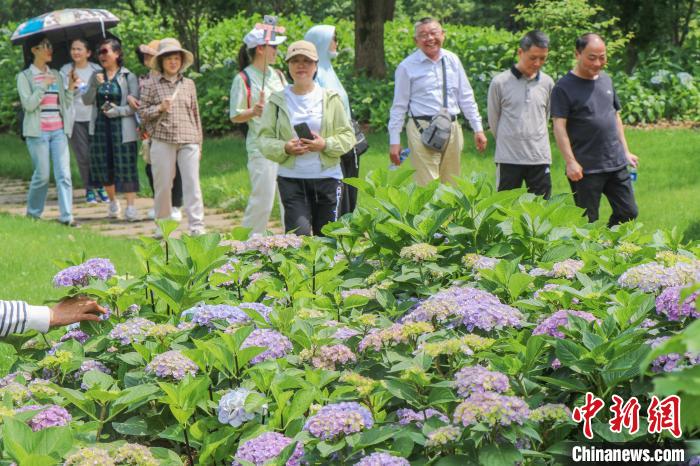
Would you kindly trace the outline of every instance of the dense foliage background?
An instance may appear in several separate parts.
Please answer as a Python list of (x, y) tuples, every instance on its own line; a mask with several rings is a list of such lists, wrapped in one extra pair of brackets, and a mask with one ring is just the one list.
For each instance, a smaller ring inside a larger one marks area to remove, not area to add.
[[(540, 27), (552, 37), (551, 59), (545, 70), (557, 78), (571, 67), (573, 39), (584, 31), (598, 31), (606, 37), (611, 52), (608, 70), (614, 77), (623, 105), (624, 120), (629, 124), (657, 122), (661, 120), (699, 120), (700, 94), (695, 78), (699, 71), (698, 42), (700, 38), (692, 20), (683, 34), (683, 19), (688, 15), (695, 17), (694, 2), (676, 2), (663, 13), (655, 12), (655, 21), (626, 12), (630, 2), (596, 2), (584, 0), (524, 1), (516, 6), (513, 1), (481, 2), (443, 0), (430, 12), (406, 2), (397, 2), (394, 19), (385, 23), (384, 40), (388, 77), (380, 80), (356, 76), (354, 65), (354, 23), (352, 19), (352, 2), (326, 0), (322, 8), (314, 2), (276, 2), (275, 7), (284, 14), (279, 20), (286, 28), (290, 40), (299, 39), (314, 23), (336, 24), (341, 51), (335, 66), (349, 93), (356, 116), (376, 129), (386, 125), (393, 92), (393, 69), (413, 50), (412, 25), (415, 18), (430, 13), (443, 19), (447, 33), (446, 47), (461, 57), (484, 113), (487, 88), (493, 74), (508, 67), (514, 61), (518, 39), (523, 31)], [(200, 69), (190, 73), (197, 81), (205, 129), (211, 134), (225, 134), (233, 129), (228, 120), (228, 96), (231, 81), (238, 71), (235, 58), (245, 32), (262, 19), (259, 8), (251, 2), (226, 2), (226, 7), (214, 8), (216, 2), (203, 6), (190, 6), (199, 11), (198, 37)], [(143, 73), (133, 52), (134, 47), (158, 37), (187, 35), (176, 16), (188, 12), (174, 9), (168, 2), (112, 2), (97, 2), (113, 10), (123, 21), (113, 32), (121, 37), (129, 53), (126, 64), (133, 71)], [(21, 18), (44, 11), (33, 2), (31, 6), (16, 0), (9, 3), (13, 16), (4, 13), (5, 22), (0, 31), (0, 130), (14, 129), (18, 103), (14, 77), (21, 67), (21, 49), (9, 44), (9, 37)], [(639, 9), (651, 11), (645, 2), (637, 2)], [(51, 2), (55, 9), (61, 2)]]

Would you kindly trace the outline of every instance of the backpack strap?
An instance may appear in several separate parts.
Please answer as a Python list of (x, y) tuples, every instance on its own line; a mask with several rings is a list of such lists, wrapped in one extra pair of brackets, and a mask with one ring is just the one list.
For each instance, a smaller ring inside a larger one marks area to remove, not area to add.
[(247, 107), (251, 109), (251, 89), (250, 78), (248, 74), (245, 70), (241, 70), (239, 73), (245, 86), (247, 99)]
[(287, 80), (285, 76), (282, 71), (276, 68), (274, 68), (282, 84), (286, 84), (287, 82)]

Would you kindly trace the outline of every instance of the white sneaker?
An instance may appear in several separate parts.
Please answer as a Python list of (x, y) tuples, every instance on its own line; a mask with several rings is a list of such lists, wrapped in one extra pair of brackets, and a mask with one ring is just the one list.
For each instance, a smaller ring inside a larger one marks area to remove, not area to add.
[(118, 200), (114, 200), (116, 201), (111, 201), (109, 202), (108, 211), (108, 217), (111, 218), (118, 218), (119, 214), (121, 210), (120, 208), (120, 204)]
[(172, 207), (171, 211), (171, 215), (170, 218), (175, 221), (179, 222), (182, 221), (182, 213), (180, 208), (176, 207)]
[(133, 206), (127, 206), (124, 217), (126, 221), (130, 222), (134, 222), (140, 220), (140, 218), (137, 209)]
[(196, 228), (192, 228), (189, 232), (190, 236), (199, 236), (203, 235), (207, 233), (205, 228), (203, 227), (197, 227)]
[(155, 210), (156, 209), (152, 208), (147, 212), (147, 216), (149, 220), (154, 220), (155, 218)]
[(163, 234), (159, 226), (156, 226), (152, 237), (157, 240), (159, 240), (163, 239)]

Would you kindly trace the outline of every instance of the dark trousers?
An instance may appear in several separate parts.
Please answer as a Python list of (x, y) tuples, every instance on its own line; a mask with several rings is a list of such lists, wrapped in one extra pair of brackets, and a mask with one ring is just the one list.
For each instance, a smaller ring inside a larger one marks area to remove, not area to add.
[(546, 199), (550, 199), (552, 187), (550, 172), (550, 165), (546, 164), (536, 165), (525, 165), (517, 164), (497, 163), (497, 190), (501, 191), (521, 188), (524, 181), (529, 193), (543, 196)]
[[(339, 216), (353, 212), (356, 206), (357, 202), (358, 191), (356, 187), (343, 183), (342, 186), (342, 195), (341, 206)], [(355, 178), (359, 176), (359, 167), (360, 157), (357, 156), (354, 151), (351, 152), (342, 156), (340, 163), (344, 179), (345, 178)]]
[(590, 222), (595, 222), (599, 217), (599, 208), (602, 193), (606, 196), (612, 208), (612, 214), (608, 221), (608, 226), (612, 226), (635, 219), (638, 215), (638, 210), (635, 200), (630, 175), (626, 168), (624, 168), (613, 172), (592, 174), (585, 174), (582, 179), (576, 182), (569, 181), (574, 197), (575, 202), (578, 207), (584, 208)]
[(277, 180), (279, 192), (284, 209), (284, 215), (285, 231), (299, 235), (308, 235), (323, 236), (321, 230), (324, 225), (337, 220), (342, 196), (342, 181), (333, 178), (311, 179), (289, 178), (278, 176)]
[[(176, 163), (176, 173), (175, 177), (173, 181), (173, 186), (171, 192), (172, 207), (181, 208), (183, 205), (183, 198), (182, 183), (180, 171), (179, 167)], [(152, 165), (148, 162), (145, 166), (145, 170), (151, 189), (155, 193), (153, 177), (152, 170)]]

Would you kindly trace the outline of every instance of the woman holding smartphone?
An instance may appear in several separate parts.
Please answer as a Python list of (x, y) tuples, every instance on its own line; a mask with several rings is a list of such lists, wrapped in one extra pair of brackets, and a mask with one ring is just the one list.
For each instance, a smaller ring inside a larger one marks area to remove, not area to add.
[(289, 45), (286, 57), (289, 74), (293, 84), (286, 86), (284, 90), (273, 93), (263, 112), (259, 137), (261, 151), (265, 157), (279, 164), (277, 183), (285, 213), (284, 218), (286, 231), (302, 235), (313, 235), (322, 236), (321, 228), (328, 223), (337, 220), (340, 207), (343, 175), (340, 165), (340, 157), (355, 146), (355, 137), (341, 98), (336, 91), (320, 87), (314, 80), (318, 67), (318, 54), (314, 45), (306, 41), (297, 41)]
[(90, 174), (92, 182), (103, 185), (109, 198), (108, 218), (118, 218), (121, 209), (115, 193), (125, 193), (127, 201), (124, 219), (128, 221), (138, 221), (139, 216), (134, 204), (139, 187), (139, 181), (137, 169), (137, 127), (134, 110), (128, 103), (129, 96), (139, 99), (139, 87), (137, 77), (123, 66), (123, 52), (120, 42), (115, 39), (107, 39), (101, 43), (98, 49), (99, 60), (103, 70), (92, 75), (88, 87), (81, 100), (87, 105), (93, 105), (89, 131), (91, 136), (90, 153)]

